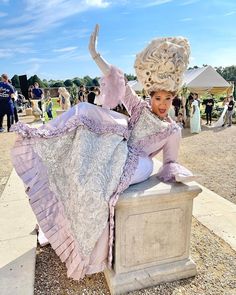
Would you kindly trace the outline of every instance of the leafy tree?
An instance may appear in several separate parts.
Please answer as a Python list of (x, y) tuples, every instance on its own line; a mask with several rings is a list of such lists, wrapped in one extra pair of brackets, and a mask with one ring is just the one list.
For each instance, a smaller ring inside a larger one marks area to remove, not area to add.
[(129, 74), (125, 74), (125, 76), (129, 82), (130, 81), (137, 80), (137, 77), (135, 75)]
[(51, 79), (48, 81), (49, 87), (53, 87), (51, 86), (57, 82), (58, 81)]
[(52, 87), (64, 87), (65, 86), (63, 81), (59, 81), (55, 82), (55, 83), (50, 86)]
[(83, 84), (81, 80), (78, 78), (77, 78), (73, 80), (73, 83), (78, 87)]
[(91, 77), (87, 76), (84, 76), (83, 80), (84, 84), (83, 82), (84, 85), (89, 87), (93, 86), (93, 79), (92, 81)]
[(31, 76), (28, 80), (28, 85), (33, 85), (36, 81), (39, 85), (39, 87), (44, 88), (45, 87), (44, 84), (37, 75), (33, 75), (35, 76)]
[(227, 66), (229, 67), (221, 68), (221, 75), (228, 81), (236, 81), (236, 66)]
[(67, 87), (69, 87), (73, 86), (73, 84), (72, 80), (68, 79), (64, 81), (64, 85)]
[(77, 86), (73, 83), (73, 84), (72, 88), (71, 86), (69, 91), (71, 96), (71, 102), (72, 100), (73, 104), (75, 104), (77, 99), (78, 90)]
[(100, 78), (95, 77), (97, 78), (92, 79), (93, 86), (99, 86), (99, 82), (98, 79)]
[(11, 79), (12, 85), (16, 88), (20, 88), (19, 76), (15, 74)]
[(196, 66), (190, 67), (189, 66), (188, 70), (194, 69), (198, 69), (199, 67), (195, 65)]
[(49, 87), (49, 84), (47, 80), (45, 79), (43, 79), (44, 88), (45, 86), (46, 88)]

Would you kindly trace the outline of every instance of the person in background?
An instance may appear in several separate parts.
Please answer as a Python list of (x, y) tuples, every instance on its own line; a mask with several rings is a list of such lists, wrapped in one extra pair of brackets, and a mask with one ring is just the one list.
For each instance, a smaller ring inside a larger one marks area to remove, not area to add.
[(185, 123), (183, 115), (180, 111), (178, 114), (177, 120), (176, 118), (176, 123), (182, 128), (186, 127), (185, 126)]
[(70, 94), (65, 87), (60, 87), (58, 88), (59, 98), (59, 102), (62, 109), (63, 110), (67, 110), (71, 107), (70, 100)]
[(232, 123), (232, 117), (234, 113), (234, 108), (235, 104), (234, 97), (231, 95), (229, 98), (228, 107), (226, 113), (224, 124), (221, 126), (224, 127), (228, 122), (228, 127), (231, 127)]
[(94, 104), (100, 106), (102, 106), (102, 102), (100, 98), (100, 90), (97, 86), (94, 91), (95, 93), (95, 97)]
[(17, 106), (18, 93), (14, 86), (12, 84), (11, 80), (8, 80), (8, 84), (9, 82), (10, 86), (11, 84), (14, 90), (14, 96), (12, 97), (13, 107), (13, 114), (11, 118), (11, 124), (17, 123), (19, 121), (18, 117)]
[(194, 93), (195, 97), (196, 101), (197, 100), (199, 108), (200, 108), (201, 104), (201, 102), (199, 98), (198, 93)]
[(3, 124), (3, 119), (6, 114), (7, 116), (7, 131), (10, 132), (10, 128), (12, 123), (13, 111), (14, 110), (13, 101), (12, 99), (15, 97), (15, 91), (13, 87), (8, 81), (8, 75), (6, 74), (2, 74), (1, 76), (0, 89), (0, 132), (2, 132), (4, 131)]
[(53, 105), (53, 103), (51, 97), (49, 97), (51, 96), (47, 97), (46, 104), (46, 110), (48, 117), (49, 120), (53, 119), (52, 109)]
[(201, 129), (201, 123), (200, 110), (198, 100), (198, 96), (195, 92), (193, 95), (193, 99), (191, 107), (190, 120), (190, 132), (193, 133), (200, 133)]
[(30, 85), (28, 89), (28, 98), (31, 106), (31, 99), (33, 98), (33, 94), (32, 91), (34, 87), (33, 85)]
[(211, 94), (211, 97), (206, 99), (203, 101), (203, 105), (205, 105), (206, 121), (207, 119), (206, 125), (211, 125), (212, 121), (212, 112), (214, 104), (214, 96), (215, 95)]
[(181, 105), (181, 99), (177, 96), (173, 99), (172, 104), (174, 107), (175, 113), (175, 117), (178, 117), (179, 112)]
[(35, 82), (34, 84), (34, 88), (32, 88), (32, 93), (33, 99), (39, 100), (38, 101), (38, 105), (39, 109), (43, 112), (42, 106), (43, 100), (42, 102), (43, 98), (43, 92), (41, 88), (39, 88), (39, 86), (38, 82)]
[(89, 93), (87, 97), (88, 102), (92, 104), (94, 104), (95, 99), (96, 95), (95, 91), (95, 87), (91, 87)]
[(190, 117), (190, 109), (193, 99), (193, 93), (190, 93), (186, 101), (185, 107), (186, 111), (186, 117)]
[(85, 102), (85, 89), (84, 85), (80, 85), (79, 87), (78, 98), (79, 102)]

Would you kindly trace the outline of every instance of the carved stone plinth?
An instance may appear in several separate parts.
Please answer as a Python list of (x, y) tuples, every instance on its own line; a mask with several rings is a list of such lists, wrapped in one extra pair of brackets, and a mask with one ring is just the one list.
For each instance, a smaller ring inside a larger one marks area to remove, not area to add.
[(172, 184), (167, 184), (159, 182), (154, 174), (146, 182), (131, 186), (121, 195), (116, 205), (115, 218), (115, 234), (114, 263), (113, 270), (105, 270), (105, 276), (112, 294), (122, 294), (126, 292), (151, 286), (164, 282), (176, 280), (193, 276), (196, 274), (196, 266), (189, 256), (191, 223), (193, 198), (197, 196), (202, 190), (196, 185)]
[(32, 116), (32, 108), (29, 108), (25, 109), (25, 115), (28, 116)]
[(57, 111), (56, 109), (56, 112), (57, 116), (58, 116), (65, 112), (65, 110), (58, 109)]

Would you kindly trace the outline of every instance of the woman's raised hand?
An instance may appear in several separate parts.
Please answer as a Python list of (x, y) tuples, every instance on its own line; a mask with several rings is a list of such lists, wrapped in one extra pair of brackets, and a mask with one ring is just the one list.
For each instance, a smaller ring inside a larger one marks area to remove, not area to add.
[(90, 53), (93, 59), (100, 69), (104, 75), (107, 75), (110, 71), (110, 66), (100, 55), (97, 51), (97, 44), (99, 28), (99, 27), (98, 23), (95, 27), (95, 28), (90, 37), (89, 48)]
[(99, 26), (100, 25), (96, 24), (95, 28), (90, 37), (89, 48), (90, 53), (93, 59), (95, 59), (98, 54), (97, 51), (97, 42), (98, 38)]

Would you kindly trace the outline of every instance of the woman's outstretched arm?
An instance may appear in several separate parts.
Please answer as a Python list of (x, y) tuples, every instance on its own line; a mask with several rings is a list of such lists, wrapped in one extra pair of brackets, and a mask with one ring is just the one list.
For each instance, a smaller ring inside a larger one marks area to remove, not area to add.
[(99, 26), (98, 23), (95, 27), (95, 28), (90, 37), (89, 48), (90, 53), (92, 57), (100, 69), (101, 71), (105, 76), (109, 74), (111, 66), (108, 62), (105, 61), (97, 51), (98, 34), (99, 30)]
[(106, 62), (97, 51), (97, 44), (99, 27), (97, 24), (94, 30), (90, 37), (89, 50), (92, 57), (102, 72), (105, 77), (105, 81), (109, 76), (109, 82), (104, 84), (107, 84), (106, 89), (105, 101), (103, 101), (103, 105), (108, 105), (111, 109), (118, 105), (119, 102), (122, 102), (126, 108), (129, 114), (132, 114), (135, 110), (139, 106), (141, 101), (130, 87), (130, 86), (126, 85), (127, 80), (124, 75), (120, 70)]

